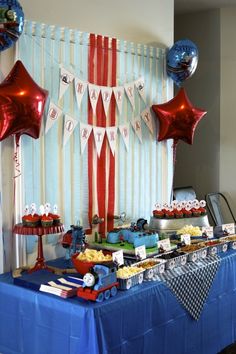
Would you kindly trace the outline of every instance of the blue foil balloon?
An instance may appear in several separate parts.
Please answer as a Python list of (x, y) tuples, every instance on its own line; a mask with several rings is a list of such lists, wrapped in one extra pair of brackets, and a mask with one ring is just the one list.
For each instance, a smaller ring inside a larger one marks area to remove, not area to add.
[(0, 0), (0, 52), (14, 45), (15, 42), (17, 41), (23, 30), (24, 24), (24, 14), (21, 6), (17, 0)]
[(198, 50), (196, 45), (191, 41), (187, 39), (183, 39), (176, 42), (174, 44), (167, 53), (167, 73), (173, 80), (177, 86), (181, 86), (184, 81), (192, 76), (196, 69), (198, 61)]

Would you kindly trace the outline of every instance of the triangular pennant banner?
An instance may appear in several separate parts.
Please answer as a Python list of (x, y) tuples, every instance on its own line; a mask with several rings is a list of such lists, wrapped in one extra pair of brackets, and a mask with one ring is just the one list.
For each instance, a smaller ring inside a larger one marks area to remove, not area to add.
[(96, 115), (96, 108), (97, 104), (100, 91), (100, 86), (95, 85), (91, 84), (88, 85), (89, 89), (89, 94), (91, 105), (93, 110), (93, 114)]
[(107, 138), (109, 142), (109, 145), (113, 155), (114, 157), (116, 145), (117, 133), (117, 127), (113, 126), (111, 127), (107, 127), (106, 130)]
[(45, 135), (54, 124), (58, 119), (62, 113), (62, 109), (60, 108), (52, 102), (50, 102), (50, 103), (47, 116), (46, 122)]
[(84, 151), (88, 140), (92, 130), (92, 126), (87, 124), (81, 123), (80, 124), (80, 137), (81, 149), (81, 153), (82, 155)]
[(144, 78), (142, 77), (140, 78), (139, 79), (135, 81), (135, 86), (137, 89), (141, 97), (146, 104), (145, 86)]
[(107, 117), (110, 103), (111, 99), (112, 92), (112, 88), (110, 87), (101, 87), (101, 92), (103, 104), (106, 117)]
[(59, 100), (62, 97), (72, 81), (73, 81), (74, 77), (74, 75), (63, 67), (61, 67), (60, 70), (60, 77), (59, 94)]
[(119, 113), (120, 115), (122, 112), (123, 103), (124, 93), (124, 87), (120, 86), (116, 87), (113, 87), (113, 91), (115, 98)]
[(76, 77), (74, 80), (74, 84), (76, 97), (79, 110), (81, 105), (82, 99), (87, 88), (87, 85), (89, 85), (85, 82)]
[(135, 104), (134, 89), (134, 82), (132, 82), (125, 84), (124, 87), (126, 93), (132, 106), (133, 110), (135, 109)]
[(142, 143), (142, 136), (141, 121), (140, 117), (135, 117), (131, 122), (133, 128), (141, 143)]
[(141, 114), (141, 116), (143, 120), (147, 126), (150, 132), (153, 134), (153, 125), (152, 116), (149, 108), (146, 108)]
[(106, 129), (102, 127), (93, 127), (93, 131), (94, 135), (95, 144), (98, 156), (100, 157), (101, 150), (103, 142)]
[(65, 115), (64, 127), (64, 131), (63, 144), (64, 145), (66, 144), (69, 138), (73, 132), (75, 128), (78, 123), (79, 122), (70, 116), (69, 115)]
[(129, 138), (130, 134), (129, 129), (129, 124), (124, 124), (119, 126), (120, 133), (122, 137), (126, 147), (127, 152), (129, 149)]

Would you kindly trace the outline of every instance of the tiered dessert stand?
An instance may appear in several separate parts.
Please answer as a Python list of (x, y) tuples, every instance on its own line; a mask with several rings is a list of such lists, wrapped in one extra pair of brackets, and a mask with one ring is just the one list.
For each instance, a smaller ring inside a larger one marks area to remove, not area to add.
[(27, 271), (30, 273), (40, 270), (45, 269), (43, 270), (54, 271), (54, 267), (48, 267), (46, 263), (45, 264), (45, 260), (43, 252), (43, 246), (42, 237), (45, 235), (55, 234), (60, 233), (64, 231), (64, 227), (62, 223), (56, 226), (42, 227), (31, 227), (25, 226), (21, 223), (15, 225), (13, 229), (13, 233), (16, 234), (28, 236), (37, 235), (38, 237), (38, 251), (35, 265)]

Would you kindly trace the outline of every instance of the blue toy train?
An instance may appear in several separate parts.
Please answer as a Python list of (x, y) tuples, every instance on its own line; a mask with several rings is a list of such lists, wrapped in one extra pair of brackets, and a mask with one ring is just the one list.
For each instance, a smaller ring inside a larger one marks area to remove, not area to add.
[(97, 264), (92, 267), (89, 272), (84, 275), (83, 279), (84, 283), (83, 287), (80, 287), (77, 292), (77, 296), (83, 298), (87, 300), (91, 300), (101, 302), (105, 299), (106, 300), (110, 298), (110, 296), (115, 296), (117, 293), (117, 288), (119, 284), (117, 280), (116, 272), (117, 270), (115, 262), (106, 262), (106, 265), (102, 264)]

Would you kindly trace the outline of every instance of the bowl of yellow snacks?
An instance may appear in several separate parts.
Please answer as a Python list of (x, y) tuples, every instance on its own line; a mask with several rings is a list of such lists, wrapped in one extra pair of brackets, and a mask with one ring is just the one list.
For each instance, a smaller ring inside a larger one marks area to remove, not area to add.
[(103, 264), (110, 263), (112, 260), (112, 256), (110, 252), (93, 250), (94, 249), (87, 249), (83, 252), (77, 253), (73, 255), (72, 256), (72, 261), (77, 271), (82, 275), (83, 275), (90, 271), (90, 268), (94, 266), (96, 264)]

